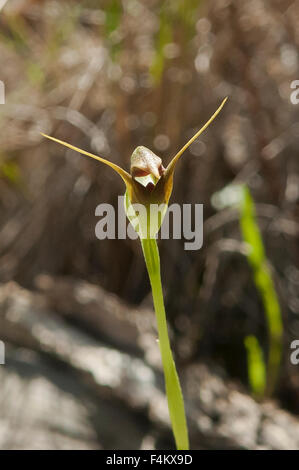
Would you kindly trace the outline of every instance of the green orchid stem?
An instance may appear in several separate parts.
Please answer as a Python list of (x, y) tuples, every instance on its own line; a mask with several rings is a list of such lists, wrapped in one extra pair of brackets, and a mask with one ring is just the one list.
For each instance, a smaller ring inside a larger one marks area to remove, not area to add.
[(189, 450), (189, 445), (188, 432), (187, 428), (183, 397), (178, 376), (172, 354), (168, 333), (164, 303), (161, 281), (160, 266), (160, 259), (156, 239), (147, 238), (141, 240), (142, 247), (151, 285), (154, 305), (157, 322), (160, 348), (164, 373), (169, 412), (176, 444), (177, 450)]

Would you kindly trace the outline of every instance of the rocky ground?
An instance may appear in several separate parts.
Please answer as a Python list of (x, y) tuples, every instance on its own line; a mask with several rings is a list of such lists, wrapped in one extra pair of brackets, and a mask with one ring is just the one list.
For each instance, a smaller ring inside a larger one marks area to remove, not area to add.
[[(133, 309), (98, 287), (79, 280), (41, 276), (36, 281), (37, 290), (33, 293), (12, 282), (0, 287), (0, 332), (6, 346), (6, 364), (0, 367), (1, 382), (0, 425), (0, 448), (5, 449), (100, 449), (134, 449), (169, 448), (173, 446), (164, 391), (154, 324), (154, 312), (146, 309)], [(275, 402), (258, 403), (238, 384), (227, 379), (223, 370), (211, 364), (192, 363), (180, 369), (186, 404), (192, 448), (205, 449), (299, 449), (299, 420), (280, 408)]]

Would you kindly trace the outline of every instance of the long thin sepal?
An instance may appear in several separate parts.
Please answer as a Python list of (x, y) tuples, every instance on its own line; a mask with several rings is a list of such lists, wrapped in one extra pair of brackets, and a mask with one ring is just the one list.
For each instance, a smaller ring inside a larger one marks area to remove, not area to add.
[(43, 136), (51, 140), (67, 147), (84, 155), (86, 155), (107, 165), (114, 169), (122, 178), (126, 184), (131, 185), (131, 181), (132, 179), (130, 174), (128, 173), (123, 169), (117, 165), (103, 158), (76, 147), (68, 143), (48, 135), (41, 133)]
[(200, 130), (186, 143), (174, 157), (170, 163), (169, 164), (166, 170), (167, 173), (172, 173), (174, 170), (175, 166), (177, 162), (181, 156), (190, 145), (203, 133), (216, 117), (219, 114), (228, 98), (226, 97), (222, 102), (218, 109), (216, 111)]

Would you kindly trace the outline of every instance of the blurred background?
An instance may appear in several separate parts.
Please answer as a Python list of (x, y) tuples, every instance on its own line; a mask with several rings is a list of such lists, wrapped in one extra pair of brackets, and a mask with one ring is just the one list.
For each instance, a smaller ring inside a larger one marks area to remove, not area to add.
[[(160, 155), (165, 167), (173, 155), (214, 112), (225, 96), (230, 96), (223, 110), (206, 132), (187, 150), (177, 168), (171, 202), (204, 204), (204, 246), (198, 251), (184, 251), (184, 240), (160, 240), (164, 293), (172, 345), (184, 391), (192, 448), (205, 449), (234, 448), (299, 448), (299, 366), (290, 362), (292, 340), (299, 340), (299, 158), (299, 105), (292, 100), (292, 81), (299, 79), (299, 3), (292, 0), (247, 0), (185, 0), (67, 1), (1, 0), (0, 5), (0, 79), (5, 87), (5, 104), (0, 104), (0, 339), (5, 343), (6, 363), (0, 367), (0, 448), (94, 449), (138, 449), (173, 448), (157, 341), (150, 289), (139, 241), (95, 239), (95, 207), (102, 202), (117, 205), (117, 197), (124, 193), (123, 182), (111, 169), (41, 137), (42, 131), (129, 168), (131, 153), (140, 144)], [(222, 196), (222, 207), (214, 207), (215, 194), (231, 183), (246, 183), (252, 196), (269, 268), (283, 326), (280, 337), (281, 362), (272, 392), (258, 393), (256, 383), (263, 381), (270, 341), (267, 295), (258, 284), (240, 228), (240, 212)]]

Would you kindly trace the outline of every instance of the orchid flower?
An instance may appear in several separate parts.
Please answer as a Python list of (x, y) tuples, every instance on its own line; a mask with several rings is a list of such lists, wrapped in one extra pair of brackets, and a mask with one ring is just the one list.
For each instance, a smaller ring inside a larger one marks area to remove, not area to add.
[[(125, 206), (128, 218), (139, 235), (151, 285), (153, 298), (157, 321), (160, 348), (164, 373), (169, 412), (177, 450), (189, 450), (189, 442), (183, 398), (178, 376), (173, 358), (169, 340), (164, 304), (160, 271), (160, 259), (155, 236), (160, 227), (168, 205), (169, 199), (172, 193), (174, 172), (178, 161), (187, 148), (191, 145), (219, 114), (227, 99), (226, 97), (217, 110), (198, 132), (185, 144), (173, 158), (166, 168), (162, 165), (162, 160), (150, 150), (142, 146), (137, 147), (131, 157), (131, 166), (130, 173), (114, 163), (56, 138), (43, 134), (42, 135), (51, 140), (108, 165), (118, 173), (126, 185)], [(149, 216), (151, 206), (162, 206), (165, 208), (157, 224)], [(136, 205), (145, 208), (145, 217), (141, 210), (135, 210)]]

